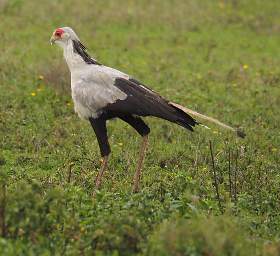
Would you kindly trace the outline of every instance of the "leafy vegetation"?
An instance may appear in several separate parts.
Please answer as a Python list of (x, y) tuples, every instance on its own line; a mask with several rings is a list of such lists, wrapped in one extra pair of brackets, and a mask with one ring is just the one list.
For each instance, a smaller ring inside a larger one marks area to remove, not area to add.
[[(0, 27), (1, 43), (0, 72), (0, 255), (280, 255), (280, 199), (279, 150), (280, 60), (279, 56), (280, 30), (279, 1), (242, 0), (222, 1), (169, 0), (139, 1), (120, 0), (116, 1), (41, 1), (1, 0), (0, 5)], [(73, 27), (94, 57), (103, 63), (131, 74), (171, 100), (244, 129), (248, 136), (242, 140), (209, 124), (211, 130), (199, 128), (192, 134), (175, 125), (153, 118), (146, 119), (152, 130), (142, 180), (140, 193), (131, 194), (131, 185), (136, 163), (140, 138), (130, 127), (120, 121), (109, 122), (110, 143), (113, 151), (102, 188), (93, 199), (94, 181), (100, 165), (99, 149), (91, 125), (75, 116), (69, 92), (69, 75), (59, 48), (50, 46), (48, 41), (54, 28), (67, 25)], [(213, 145), (214, 170), (209, 147), (209, 139)]]

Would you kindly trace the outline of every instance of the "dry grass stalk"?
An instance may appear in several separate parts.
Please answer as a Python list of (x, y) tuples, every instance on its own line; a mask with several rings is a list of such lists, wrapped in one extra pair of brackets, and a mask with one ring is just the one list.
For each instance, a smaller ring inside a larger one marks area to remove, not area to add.
[(218, 178), (216, 169), (215, 164), (213, 150), (212, 143), (210, 139), (209, 144), (211, 159), (213, 174), (214, 187), (215, 187), (216, 196), (221, 213), (223, 213), (223, 209), (221, 204), (221, 200), (219, 190)]

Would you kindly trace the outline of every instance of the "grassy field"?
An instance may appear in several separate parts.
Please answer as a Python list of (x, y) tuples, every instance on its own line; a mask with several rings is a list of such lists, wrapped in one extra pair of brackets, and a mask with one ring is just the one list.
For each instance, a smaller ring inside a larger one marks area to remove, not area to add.
[[(0, 255), (280, 255), (280, 149), (279, 114), (280, 98), (280, 2), (276, 0), (265, 1), (257, 0), (184, 1), (176, 0), (68, 1), (0, 0), (0, 32), (1, 40), (0, 75)], [(194, 133), (190, 133), (176, 125), (152, 118), (145, 118), (152, 130), (141, 183), (142, 191), (136, 195), (131, 192), (133, 175), (137, 160), (140, 138), (129, 126), (118, 120), (108, 123), (112, 155), (102, 188), (93, 199), (94, 181), (100, 165), (99, 149), (95, 136), (88, 122), (79, 120), (73, 110), (70, 93), (69, 74), (59, 49), (48, 44), (54, 28), (69, 25), (74, 28), (93, 56), (102, 63), (129, 73), (169, 99), (245, 130), (248, 137), (241, 139), (210, 124), (211, 130), (198, 127)], [(213, 173), (208, 140), (212, 141), (216, 176)]]

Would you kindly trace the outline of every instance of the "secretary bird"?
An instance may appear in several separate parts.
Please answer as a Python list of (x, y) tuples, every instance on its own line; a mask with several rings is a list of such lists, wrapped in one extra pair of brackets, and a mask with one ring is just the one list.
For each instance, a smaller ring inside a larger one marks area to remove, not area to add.
[[(102, 158), (102, 164), (96, 179), (96, 189), (100, 188), (102, 177), (107, 167), (109, 154), (111, 152), (107, 134), (106, 121), (115, 118), (119, 118), (133, 127), (142, 137), (142, 141), (139, 158), (134, 176), (133, 192), (139, 191), (139, 183), (144, 159), (148, 141), (148, 135), (151, 129), (139, 116), (152, 116), (164, 119), (177, 124), (192, 132), (193, 126), (200, 124), (186, 112), (192, 111), (165, 99), (142, 83), (128, 75), (120, 71), (103, 65), (98, 62), (88, 54), (86, 48), (81, 42), (75, 32), (69, 27), (63, 27), (55, 30), (50, 40), (51, 44), (55, 43), (63, 49), (65, 59), (71, 73), (71, 92), (75, 111), (80, 117), (89, 121), (96, 135)], [(190, 112), (195, 115), (197, 114), (203, 117), (202, 115), (196, 112)], [(229, 129), (235, 129), (230, 127)]]

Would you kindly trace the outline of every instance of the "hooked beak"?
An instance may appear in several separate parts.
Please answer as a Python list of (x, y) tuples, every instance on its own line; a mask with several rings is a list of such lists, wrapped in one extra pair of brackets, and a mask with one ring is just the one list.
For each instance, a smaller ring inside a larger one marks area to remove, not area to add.
[(50, 44), (53, 45), (58, 38), (58, 37), (53, 34), (51, 38), (50, 39)]

